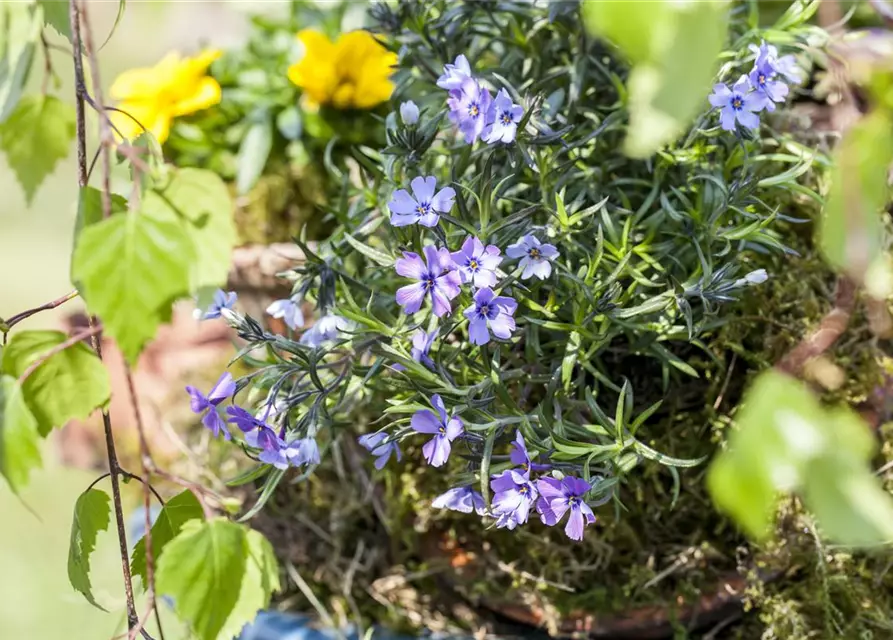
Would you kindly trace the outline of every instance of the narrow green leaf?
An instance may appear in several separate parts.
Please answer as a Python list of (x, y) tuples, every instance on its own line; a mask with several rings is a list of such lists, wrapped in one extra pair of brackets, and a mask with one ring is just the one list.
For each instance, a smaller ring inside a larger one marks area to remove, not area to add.
[(5, 2), (0, 5), (0, 73), (0, 123), (4, 122), (16, 108), (26, 84), (43, 24), (42, 17), (35, 4), (24, 2)]
[[(162, 509), (151, 529), (152, 551), (156, 567), (166, 545), (177, 536), (185, 523), (191, 520), (204, 518), (202, 507), (192, 492), (187, 489), (169, 500)], [(147, 583), (146, 554), (145, 537), (138, 539), (131, 555), (131, 571), (133, 575), (141, 578), (145, 587)]]
[(487, 435), (484, 445), (484, 450), (482, 455), (480, 471), (480, 489), (484, 504), (488, 506), (490, 502), (489, 497), (490, 465), (495, 442), (496, 429), (494, 426)]
[[(95, 353), (85, 343), (77, 343), (53, 355), (32, 371), (22, 385), (24, 400), (36, 420), (40, 435), (45, 436), (55, 427), (60, 427), (73, 419), (85, 419), (96, 409), (108, 404), (110, 397), (110, 385), (107, 371)], [(20, 377), (31, 364), (50, 350), (69, 338), (65, 333), (57, 331), (25, 331), (14, 333), (3, 353), (2, 368), (9, 375)]]
[(262, 173), (272, 148), (273, 134), (272, 120), (269, 111), (265, 108), (250, 116), (251, 123), (247, 130), (239, 148), (236, 161), (236, 186), (238, 194), (245, 194), (254, 186)]
[(632, 444), (635, 451), (645, 458), (657, 462), (666, 466), (675, 467), (686, 468), (698, 466), (707, 460), (707, 456), (689, 459), (677, 458), (665, 455), (647, 446), (638, 440), (634, 440)]
[(68, 563), (68, 575), (71, 585), (78, 591), (94, 606), (104, 611), (104, 607), (97, 603), (93, 595), (90, 579), (90, 557), (95, 548), (98, 531), (107, 531), (110, 524), (111, 516), (110, 498), (105, 492), (95, 489), (89, 489), (80, 495), (75, 505), (70, 539)]
[(146, 343), (153, 338), (158, 326), (170, 320), (171, 302), (188, 293), (188, 272), (193, 260), (193, 248), (181, 225), (149, 213), (115, 214), (83, 230), (73, 257), (72, 277), (77, 283), (90, 311), (102, 318), (105, 331), (114, 338), (130, 363), (134, 364)]
[(3, 376), (0, 380), (0, 475), (3, 475), (13, 492), (18, 493), (27, 483), (31, 470), (41, 466), (41, 457), (39, 447), (39, 435), (36, 420), (27, 407), (21, 388), (13, 377)]
[(566, 390), (569, 390), (574, 367), (577, 361), (581, 338), (579, 331), (572, 331), (569, 335), (564, 357), (562, 361), (561, 370), (562, 382)]
[(190, 292), (195, 292), (204, 287), (222, 287), (226, 282), (230, 266), (233, 247), (236, 241), (236, 232), (233, 220), (233, 203), (226, 185), (219, 176), (208, 170), (189, 168), (170, 172), (167, 180), (154, 186), (144, 194), (140, 211), (151, 214), (158, 220), (179, 224), (193, 248), (189, 255), (194, 255), (188, 266)]
[(37, 189), (46, 177), (52, 173), (58, 161), (68, 155), (75, 132), (75, 115), (73, 107), (54, 97), (37, 95), (24, 97), (15, 109), (0, 127), (0, 147), (5, 153), (9, 164), (25, 192), (26, 201), (30, 206)]
[(344, 234), (345, 239), (351, 246), (362, 254), (378, 264), (387, 267), (392, 267), (396, 261), (392, 257), (365, 244), (356, 239), (348, 233)]

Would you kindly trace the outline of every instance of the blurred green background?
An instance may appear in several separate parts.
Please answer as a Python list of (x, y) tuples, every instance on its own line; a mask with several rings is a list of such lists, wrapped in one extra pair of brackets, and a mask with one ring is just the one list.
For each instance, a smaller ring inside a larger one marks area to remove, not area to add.
[[(115, 533), (100, 534), (92, 574), (95, 597), (110, 613), (95, 609), (69, 585), (66, 572), (69, 535), (73, 506), (79, 493), (87, 487), (100, 471), (69, 470), (54, 462), (49, 446), (44, 454), (44, 469), (34, 474), (30, 486), (17, 498), (0, 482), (0, 638), (30, 640), (109, 640), (124, 628), (122, 580)], [(77, 190), (75, 150), (57, 166), (55, 173), (40, 188), (31, 207), (26, 207), (22, 191), (2, 156), (0, 165), (0, 317), (6, 317), (60, 296), (71, 290), (68, 273)], [(248, 29), (248, 12), (277, 13), (287, 11), (288, 2), (241, 2), (205, 0), (198, 2), (128, 2), (125, 13), (111, 40), (99, 55), (104, 86), (108, 87), (119, 72), (132, 67), (152, 65), (170, 50), (192, 53), (205, 44), (224, 48), (242, 42)], [(102, 43), (114, 24), (118, 2), (94, 0), (87, 2), (95, 39)], [(72, 103), (73, 75), (71, 56), (55, 50), (51, 57), (62, 82), (57, 95)], [(62, 316), (78, 309), (75, 301), (53, 312), (42, 313), (21, 324), (20, 328), (56, 328)], [(43, 58), (38, 55), (32, 69), (30, 91), (39, 92), (43, 76)], [(183, 637), (175, 621), (166, 615), (164, 627), (167, 640)], [(141, 493), (134, 487), (126, 487), (129, 508), (138, 506)], [(69, 43), (49, 28), (50, 41), (63, 47)], [(92, 137), (87, 146), (96, 149)]]

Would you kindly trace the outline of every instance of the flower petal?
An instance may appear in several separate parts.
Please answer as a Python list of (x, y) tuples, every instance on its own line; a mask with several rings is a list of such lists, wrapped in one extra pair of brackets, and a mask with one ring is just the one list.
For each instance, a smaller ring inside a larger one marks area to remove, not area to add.
[(448, 416), (445, 405), (442, 398), (439, 394), (434, 394), (431, 398), (431, 402), (432, 406), (436, 409), (440, 418), (440, 426), (446, 424)]
[(469, 323), (469, 338), (472, 344), (479, 345), (487, 344), (490, 340), (490, 337), (486, 320), (482, 319), (471, 319)]
[(426, 296), (426, 290), (424, 284), (418, 283), (398, 288), (396, 295), (396, 300), (403, 309), (405, 313), (410, 314), (416, 313), (421, 307)]
[(450, 442), (447, 438), (439, 436), (434, 436), (423, 448), (423, 453), (430, 466), (439, 467), (446, 463), (449, 457), (451, 450)]
[(399, 189), (392, 194), (392, 197), (388, 204), (388, 206), (392, 214), (415, 214), (418, 203), (405, 189)]
[(548, 500), (555, 498), (564, 496), (564, 489), (560, 480), (547, 476), (539, 478), (536, 482), (539, 493)]
[(431, 202), (432, 208), (442, 213), (447, 213), (452, 209), (456, 195), (455, 190), (451, 187), (445, 187), (438, 192), (433, 198)]
[(431, 203), (436, 189), (437, 182), (435, 176), (418, 176), (411, 181), (411, 187), (416, 200), (420, 203)]
[(491, 330), (495, 336), (502, 339), (509, 339), (517, 326), (513, 317), (505, 313), (499, 313), (495, 318), (489, 321), (489, 325)]
[(210, 406), (209, 400), (195, 387), (190, 385), (185, 387), (185, 389), (190, 396), (190, 402), (191, 410), (196, 413), (200, 413)]
[(565, 530), (566, 535), (571, 539), (578, 541), (582, 540), (585, 526), (583, 513), (578, 509), (572, 509)]
[(464, 432), (463, 422), (458, 417), (454, 417), (447, 422), (446, 431), (446, 436), (450, 441), (454, 440)]
[(434, 434), (438, 434), (442, 424), (432, 411), (425, 409), (417, 411), (412, 417), (410, 425), (413, 430), (419, 433)]
[(400, 214), (392, 213), (390, 220), (390, 224), (395, 227), (399, 227), (408, 226), (416, 223), (420, 221), (420, 217), (416, 213), (408, 214)]
[(236, 389), (236, 385), (230, 372), (224, 372), (217, 381), (211, 390), (208, 395), (208, 401), (215, 406), (234, 394)]
[(403, 257), (396, 260), (395, 265), (395, 270), (399, 275), (417, 280), (421, 280), (427, 273), (427, 268), (419, 255), (412, 252), (403, 252)]

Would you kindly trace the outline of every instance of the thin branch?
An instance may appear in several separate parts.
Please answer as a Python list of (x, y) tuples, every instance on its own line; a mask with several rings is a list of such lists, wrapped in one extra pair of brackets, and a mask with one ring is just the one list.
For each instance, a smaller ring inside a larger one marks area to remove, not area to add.
[[(84, 78), (83, 63), (81, 53), (84, 49), (81, 31), (81, 18), (84, 18), (84, 34), (87, 38), (86, 49), (94, 68), (93, 72), (94, 82), (99, 86), (98, 70), (92, 57), (92, 40), (88, 23), (83, 13), (84, 5), (77, 0), (69, 0), (69, 15), (72, 38), (76, 94), (76, 126), (78, 173), (78, 184), (82, 187), (87, 184), (86, 133), (83, 96)], [(125, 594), (128, 628), (132, 629), (138, 625), (129, 560), (129, 553), (120, 490), (119, 475), (121, 471), (116, 452), (110, 415), (107, 409), (101, 411), (103, 422), (116, 523)], [(110, 179), (110, 164), (107, 145), (104, 154), (103, 199), (103, 210), (106, 217), (111, 214), (111, 207), (109, 187)], [(98, 357), (102, 358), (101, 342), (94, 333), (91, 340)], [(91, 316), (89, 321), (91, 329), (96, 323)]]
[(847, 277), (841, 276), (838, 280), (834, 307), (822, 318), (817, 329), (804, 339), (793, 349), (780, 360), (776, 368), (784, 372), (795, 376), (799, 374), (807, 362), (823, 354), (834, 345), (849, 325), (856, 299), (856, 287)]
[(56, 345), (36, 359), (27, 367), (19, 377), (17, 383), (21, 386), (35, 370), (55, 355), (76, 344), (86, 339), (98, 335), (102, 330), (101, 325), (94, 325), (86, 329), (81, 331), (71, 336), (63, 342)]
[(30, 317), (42, 311), (53, 309), (75, 298), (80, 294), (75, 290), (57, 299), (34, 308), (24, 311), (13, 316), (5, 321), (7, 328), (10, 329), (17, 323)]
[(41, 93), (45, 96), (48, 90), (50, 79), (55, 76), (55, 73), (51, 57), (49, 44), (43, 31), (42, 30), (40, 38), (44, 57), (44, 75), (41, 87)]

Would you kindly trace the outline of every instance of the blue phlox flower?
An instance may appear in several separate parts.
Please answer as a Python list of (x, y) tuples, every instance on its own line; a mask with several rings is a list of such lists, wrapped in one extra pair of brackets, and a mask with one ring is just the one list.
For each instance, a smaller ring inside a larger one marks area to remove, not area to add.
[(790, 91), (788, 87), (783, 81), (777, 79), (778, 72), (769, 56), (768, 47), (764, 41), (761, 47), (753, 68), (748, 77), (751, 85), (754, 90), (754, 94), (760, 98), (762, 107), (769, 111), (774, 111), (776, 103), (782, 103)]
[(393, 453), (399, 463), (402, 459), (402, 453), (396, 441), (389, 441), (390, 435), (384, 432), (377, 432), (379, 433), (367, 434), (359, 437), (358, 441), (360, 445), (369, 451), (371, 455), (376, 457), (374, 464), (375, 468), (380, 470), (386, 465)]
[(480, 345), (487, 344), (490, 340), (490, 331), (497, 337), (503, 339), (509, 339), (516, 326), (515, 320), (513, 316), (517, 308), (517, 302), (510, 297), (498, 296), (489, 288), (484, 288), (476, 291), (473, 297), (473, 304), (465, 309), (464, 314), (469, 320), (469, 338), (472, 344)]
[(752, 129), (759, 127), (759, 117), (755, 114), (763, 108), (763, 99), (754, 92), (750, 92), (750, 83), (747, 76), (742, 76), (731, 89), (724, 83), (714, 84), (714, 91), (708, 98), (711, 105), (720, 108), (720, 123), (723, 130), (734, 131), (736, 127), (736, 121), (745, 127)]
[(537, 480), (537, 486), (540, 496), (536, 503), (536, 507), (542, 521), (549, 526), (555, 526), (569, 510), (570, 514), (565, 530), (566, 535), (573, 540), (582, 541), (585, 525), (595, 523), (595, 517), (589, 505), (585, 503), (584, 498), (587, 492), (591, 489), (591, 485), (583, 479), (568, 476), (560, 480), (550, 477), (542, 477)]
[(435, 436), (423, 446), (423, 454), (426, 460), (431, 466), (440, 467), (448, 460), (451, 450), (451, 442), (460, 436), (464, 430), (463, 422), (457, 417), (451, 417), (447, 414), (444, 403), (439, 395), (435, 394), (431, 397), (431, 402), (438, 412), (437, 416), (431, 411), (426, 409), (418, 411), (412, 416), (410, 425), (413, 430), (419, 433), (430, 434)]
[(799, 85), (803, 82), (804, 76), (802, 68), (797, 64), (795, 56), (789, 54), (779, 57), (777, 47), (774, 45), (763, 42), (760, 45), (750, 44), (749, 48), (758, 58), (763, 54), (777, 73), (784, 77), (788, 82)]
[(445, 187), (437, 192), (437, 179), (432, 176), (418, 176), (409, 183), (413, 193), (411, 196), (405, 189), (400, 189), (394, 192), (388, 206), (391, 213), (390, 221), (393, 226), (401, 227), (416, 223), (426, 227), (433, 227), (438, 224), (441, 213), (448, 213), (454, 205), (455, 191), (452, 187)]
[(510, 530), (514, 530), (520, 523), (518, 521), (514, 512), (504, 512), (506, 513), (494, 514), (496, 518), (495, 528), (504, 528)]
[(441, 317), (451, 312), (451, 300), (460, 294), (460, 275), (456, 271), (449, 252), (444, 248), (438, 249), (429, 245), (424, 247), (425, 261), (417, 254), (412, 252), (404, 252), (402, 257), (395, 262), (395, 269), (399, 275), (417, 280), (418, 283), (399, 288), (396, 294), (396, 300), (406, 314), (414, 314), (420, 309), (425, 299), (430, 296), (434, 315)]
[(316, 465), (320, 464), (321, 459), (317, 441), (313, 437), (309, 436), (293, 441), (284, 447), (284, 454), (290, 464), (295, 466), (306, 465)]
[(444, 65), (444, 72), (436, 81), (437, 86), (443, 89), (450, 90), (459, 89), (463, 81), (467, 78), (471, 77), (471, 70), (470, 65), (465, 55), (459, 54), (453, 63)]
[(217, 289), (213, 296), (213, 301), (205, 311), (200, 316), (201, 320), (215, 319), (221, 317), (221, 312), (224, 308), (232, 310), (237, 300), (237, 294), (234, 292), (226, 292), (221, 289)]
[(294, 297), (276, 300), (267, 307), (266, 313), (272, 317), (278, 319), (282, 319), (290, 329), (295, 330), (303, 326), (305, 320), (301, 309), (300, 302)]
[(412, 340), (411, 356), (416, 361), (431, 369), (434, 369), (434, 362), (428, 355), (433, 344), (439, 333), (438, 327), (429, 333), (420, 328), (414, 334)]
[(526, 523), (529, 513), (535, 502), (538, 494), (536, 486), (530, 479), (528, 474), (513, 470), (507, 470), (492, 477), (490, 484), (491, 488), (494, 492), (492, 503), (492, 509), (495, 515), (510, 514), (517, 524), (522, 524)]
[(515, 140), (518, 126), (524, 114), (523, 108), (519, 105), (513, 103), (511, 98), (505, 89), (501, 89), (492, 103), (488, 114), (486, 127), (482, 134), (484, 141), (490, 144), (498, 142), (510, 143)]
[(411, 100), (401, 103), (399, 110), (402, 122), (406, 125), (415, 125), (418, 121), (420, 112), (418, 106)]
[(464, 487), (455, 487), (436, 497), (432, 503), (432, 507), (439, 509), (446, 509), (464, 513), (472, 513), (472, 511), (482, 516), (487, 512), (486, 505), (481, 494), (470, 487), (466, 486)]
[(515, 259), (520, 258), (519, 265), (522, 269), (521, 279), (528, 279), (534, 276), (545, 280), (551, 274), (552, 268), (551, 262), (558, 257), (559, 253), (554, 245), (541, 243), (533, 234), (527, 234), (506, 248), (506, 255)]
[(463, 283), (472, 283), (476, 288), (493, 287), (497, 282), (496, 270), (502, 260), (500, 249), (493, 245), (484, 246), (478, 238), (469, 236), (463, 243), (461, 250), (452, 253), (451, 258), (458, 271)]
[(236, 386), (232, 376), (229, 372), (224, 372), (206, 396), (193, 386), (187, 386), (186, 390), (190, 396), (190, 403), (192, 411), (197, 414), (203, 414), (201, 420), (203, 425), (211, 431), (216, 438), (221, 432), (226, 440), (230, 439), (231, 435), (217, 409), (218, 405), (235, 393)]
[(549, 469), (551, 465), (534, 463), (531, 458), (527, 449), (525, 440), (521, 432), (517, 430), (515, 439), (511, 444), (512, 448), (510, 455), (511, 462), (520, 466), (525, 473), (532, 471), (543, 471)]
[(301, 336), (299, 343), (315, 349), (320, 347), (327, 342), (335, 341), (341, 338), (343, 332), (350, 332), (355, 328), (355, 324), (351, 321), (341, 316), (334, 314), (327, 314), (318, 319), (312, 327)]
[(492, 97), (487, 89), (482, 86), (478, 81), (472, 78), (467, 78), (462, 81), (460, 88), (451, 91), (448, 99), (449, 113), (450, 120), (456, 124), (463, 135), (467, 144), (472, 144), (480, 138), (487, 124), (487, 117), (491, 110)]

